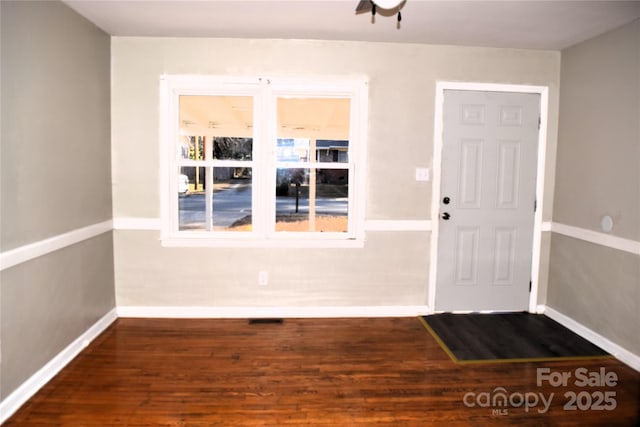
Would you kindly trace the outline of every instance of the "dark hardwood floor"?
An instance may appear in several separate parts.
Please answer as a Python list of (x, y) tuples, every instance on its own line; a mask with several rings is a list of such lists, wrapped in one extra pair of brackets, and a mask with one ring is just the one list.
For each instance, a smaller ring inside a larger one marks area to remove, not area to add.
[[(543, 363), (502, 363), (459, 365), (453, 363), (416, 318), (378, 318), (374, 319), (287, 319), (282, 323), (253, 324), (240, 320), (119, 319), (6, 422), (4, 426), (295, 426), (474, 426), (503, 425), (536, 426), (634, 426), (640, 423), (640, 374), (614, 359), (547, 362)], [(538, 387), (538, 368), (543, 369), (552, 381), (568, 373), (567, 385), (552, 386), (546, 378)], [(500, 407), (500, 396), (506, 396), (506, 404)], [(591, 385), (582, 384), (585, 377)]]

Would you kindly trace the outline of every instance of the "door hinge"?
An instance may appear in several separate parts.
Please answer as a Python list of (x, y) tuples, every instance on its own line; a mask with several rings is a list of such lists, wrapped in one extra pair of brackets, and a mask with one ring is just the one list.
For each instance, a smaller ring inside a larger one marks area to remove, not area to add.
[(534, 212), (538, 211), (537, 210), (537, 200), (538, 199), (534, 200)]
[(541, 128), (541, 117), (539, 117), (538, 122), (538, 130), (542, 129)]
[(532, 287), (532, 281), (530, 281), (529, 284), (529, 293), (531, 293)]

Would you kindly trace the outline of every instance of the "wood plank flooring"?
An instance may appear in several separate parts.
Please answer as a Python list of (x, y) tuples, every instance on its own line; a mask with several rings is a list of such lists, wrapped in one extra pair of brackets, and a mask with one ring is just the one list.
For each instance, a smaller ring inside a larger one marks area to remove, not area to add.
[[(5, 427), (50, 426), (391, 426), (477, 426), (500, 425), (537, 426), (634, 426), (640, 424), (640, 374), (614, 359), (526, 363), (506, 363), (459, 365), (452, 362), (417, 318), (378, 318), (374, 319), (287, 319), (281, 324), (251, 324), (246, 320), (119, 319), (5, 423)], [(551, 380), (570, 374), (566, 385), (551, 386), (548, 380), (537, 386), (538, 368), (547, 369)], [(609, 385), (575, 385), (584, 376), (592, 379), (603, 372), (609, 376)], [(500, 391), (508, 399), (501, 407)], [(546, 410), (541, 398), (551, 402)], [(611, 374), (618, 378), (612, 386)], [(572, 392), (577, 397), (572, 405)]]

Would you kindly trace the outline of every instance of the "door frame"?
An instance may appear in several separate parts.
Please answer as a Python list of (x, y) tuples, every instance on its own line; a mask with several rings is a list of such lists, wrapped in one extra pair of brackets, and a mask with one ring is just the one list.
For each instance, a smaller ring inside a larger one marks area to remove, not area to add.
[(529, 297), (529, 312), (536, 313), (539, 285), (539, 278), (543, 224), (543, 208), (545, 181), (545, 172), (547, 141), (547, 132), (549, 101), (549, 87), (543, 86), (463, 82), (436, 81), (434, 125), (432, 197), (431, 202), (431, 235), (430, 266), (427, 305), (431, 313), (435, 313), (438, 257), (439, 221), (441, 189), (443, 133), (444, 128), (443, 117), (444, 94), (445, 90), (451, 90), (540, 94), (540, 128), (538, 136), (538, 154), (536, 174), (536, 199), (537, 203), (534, 220), (531, 271), (531, 291)]

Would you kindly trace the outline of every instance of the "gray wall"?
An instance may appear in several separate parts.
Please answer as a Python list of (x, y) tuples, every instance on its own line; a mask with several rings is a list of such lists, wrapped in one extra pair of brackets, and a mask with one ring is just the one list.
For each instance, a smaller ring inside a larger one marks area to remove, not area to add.
[[(164, 39), (116, 37), (112, 40), (113, 80), (112, 91), (113, 121), (112, 134), (114, 214), (116, 220), (127, 218), (156, 220), (160, 217), (159, 170), (159, 77), (163, 74), (350, 76), (356, 75), (369, 77), (369, 129), (365, 216), (367, 220), (430, 220), (431, 182), (415, 182), (415, 166), (433, 167), (434, 97), (437, 80), (543, 85), (550, 88), (550, 111), (544, 218), (551, 219), (560, 58), (559, 52), (403, 44), (325, 41), (212, 39)], [(395, 306), (426, 305), (428, 296), (429, 266), (429, 231), (368, 231), (364, 249), (283, 249), (163, 248), (157, 231), (122, 229), (114, 233), (117, 305), (128, 306)], [(270, 283), (265, 287), (257, 287), (258, 270), (268, 270)]]
[[(1, 97), (2, 109), (1, 154), (1, 248), (3, 252), (84, 227), (112, 219), (110, 166), (110, 37), (60, 2), (11, 2), (1, 1)], [(1, 358), (0, 398), (4, 398), (115, 306), (112, 233), (108, 232), (4, 270), (0, 278), (0, 320)]]
[[(562, 51), (561, 89), (555, 199), (553, 221), (593, 231), (600, 231), (600, 217), (610, 214), (615, 222), (611, 235), (640, 242), (640, 20), (619, 29)], [(640, 320), (640, 256), (630, 253), (554, 234), (552, 238), (547, 304), (636, 354), (640, 354), (640, 335), (637, 330)]]

